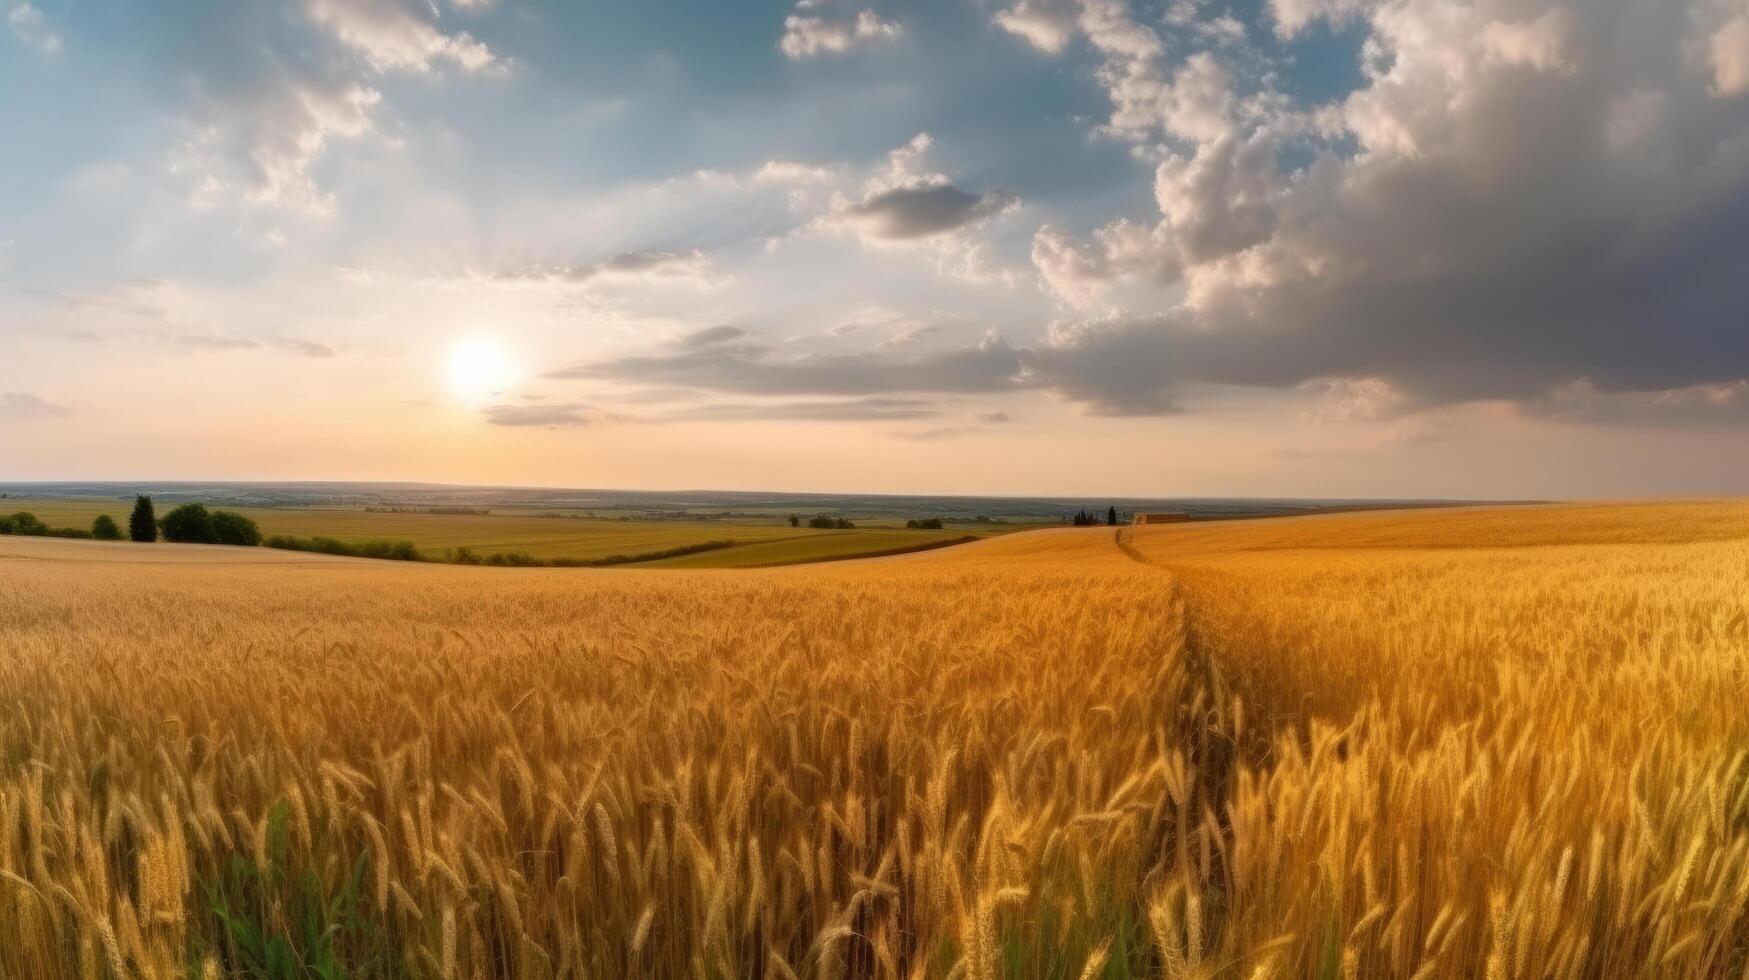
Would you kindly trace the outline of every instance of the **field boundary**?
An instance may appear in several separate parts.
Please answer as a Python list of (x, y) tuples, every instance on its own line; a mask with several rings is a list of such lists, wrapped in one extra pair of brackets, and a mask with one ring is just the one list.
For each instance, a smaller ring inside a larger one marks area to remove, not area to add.
[(756, 564), (736, 567), (749, 569), (786, 567), (899, 556), (924, 552), (971, 543), (988, 539), (975, 535), (965, 535), (956, 538), (922, 543), (868, 552)]

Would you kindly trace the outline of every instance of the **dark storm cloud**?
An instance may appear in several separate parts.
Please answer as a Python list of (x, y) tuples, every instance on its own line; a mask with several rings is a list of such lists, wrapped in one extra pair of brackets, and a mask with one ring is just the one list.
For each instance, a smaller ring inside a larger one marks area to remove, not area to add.
[(872, 237), (889, 240), (911, 240), (945, 233), (1002, 212), (1015, 202), (1014, 196), (1001, 192), (972, 194), (949, 183), (925, 183), (878, 192), (850, 208), (846, 215)]
[[(1733, 89), (1729, 67), (1696, 54), (1728, 30), (1726, 5), (1527, 2), (1510, 8), (1429, 2), (1341, 8), (1362, 18), (1376, 54), (1361, 87), (1316, 118), (1297, 112), (1237, 60), (1202, 52), (1176, 65), (1158, 47), (1118, 48), (1090, 38), (1115, 64), (1112, 132), (1142, 144), (1164, 138), (1172, 145), (1155, 173), (1156, 226), (1111, 222), (1083, 245), (1048, 227), (1035, 240), (1033, 256), (1041, 277), (1069, 303), (1097, 308), (1116, 281), (1181, 280), (1188, 296), (1176, 307), (1066, 324), (1028, 358), (1031, 381), (1110, 415), (1170, 412), (1187, 384), (1224, 384), (1289, 388), (1320, 378), (1373, 378), (1389, 384), (1410, 408), (1484, 399), (1556, 406), (1549, 393), (1577, 383), (1603, 396), (1638, 393), (1648, 397), (1612, 401), (1615, 410), (1671, 404), (1661, 393), (1726, 385), (1749, 376), (1749, 136), (1749, 92)], [(1696, 397), (1685, 410), (1741, 413), (1729, 398)], [(1325, 15), (1319, 5), (1294, 4), (1303, 14), (1280, 25), (1288, 34)]]

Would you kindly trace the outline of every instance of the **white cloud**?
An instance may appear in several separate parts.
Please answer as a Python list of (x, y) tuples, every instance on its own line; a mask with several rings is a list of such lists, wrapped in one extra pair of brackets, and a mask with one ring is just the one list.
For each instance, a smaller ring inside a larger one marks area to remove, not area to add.
[(58, 53), (62, 47), (61, 37), (47, 22), (41, 10), (28, 2), (21, 2), (12, 6), (7, 15), (7, 25), (17, 39), (48, 54)]
[(868, 8), (854, 12), (834, 10), (828, 0), (798, 0), (794, 12), (786, 18), (778, 47), (788, 58), (800, 60), (828, 53), (843, 53), (862, 44), (900, 38), (904, 28), (898, 22), (884, 20)]
[(1034, 236), (1030, 259), (1050, 288), (1073, 305), (1088, 306), (1101, 299), (1111, 285), (1131, 278), (1166, 284), (1178, 279), (1180, 263), (1176, 243), (1156, 230), (1120, 218), (1096, 231), (1091, 242), (1078, 244), (1066, 233), (1049, 225), (1042, 226)]
[(779, 183), (805, 183), (830, 181), (836, 179), (840, 174), (840, 168), (782, 160), (772, 160), (764, 163), (753, 175), (753, 179), (757, 181)]
[(1738, 97), (1749, 93), (1749, 12), (1728, 21), (1717, 29), (1708, 40), (1707, 59), (1713, 74), (1713, 92), (1722, 97)]
[(1053, 55), (1062, 53), (1074, 36), (1076, 23), (1076, 6), (1073, 0), (1020, 0), (1012, 6), (998, 11), (991, 20), (995, 25), (1024, 40), (1040, 51)]
[(1319, 378), (1300, 386), (1305, 390), (1317, 393), (1319, 397), (1318, 405), (1301, 413), (1302, 420), (1315, 423), (1334, 422), (1371, 421), (1391, 417), (1405, 408), (1410, 400), (1385, 379), (1374, 377), (1359, 378)]
[(1277, 33), (1284, 38), (1292, 38), (1314, 23), (1324, 21), (1338, 24), (1363, 15), (1380, 4), (1383, 0), (1269, 0), (1269, 7), (1277, 26)]
[(1567, 49), (1573, 26), (1573, 15), (1565, 7), (1555, 7), (1546, 11), (1534, 20), (1523, 22), (1493, 21), (1483, 26), (1481, 42), (1488, 56), (1502, 64), (1524, 66), (1540, 71), (1573, 71), (1573, 66), (1567, 59)]
[(464, 32), (445, 34), (408, 6), (394, 0), (306, 0), (306, 11), (312, 20), (332, 31), (338, 39), (358, 52), (379, 72), (397, 71), (419, 73), (430, 71), (436, 62), (445, 61), (467, 72), (477, 72), (501, 66), (498, 57), (485, 45)]
[(312, 36), (286, 30), (280, 10), (245, 4), (218, 4), (205, 15), (211, 20), (189, 35), (237, 37), (237, 44), (211, 49), (193, 46), (176, 51), (172, 85), (186, 97), (183, 137), (167, 163), (171, 174), (184, 181), (189, 206), (201, 211), (239, 202), (326, 217), (335, 211), (336, 198), (315, 176), (317, 165), (338, 143), (360, 139), (377, 131), (383, 108), (382, 75), (393, 73), (424, 75), (448, 65), (464, 75), (499, 74), (508, 63), (465, 32), (446, 33), (433, 22), (441, 14), (436, 4), (411, 0), (301, 0), (296, 8), (316, 31)]
[(360, 84), (312, 79), (281, 78), (251, 90), (221, 90), (195, 85), (197, 128), (170, 163), (170, 171), (189, 180), (189, 204), (198, 210), (216, 206), (237, 190), (250, 203), (288, 208), (314, 215), (329, 215), (335, 206), (332, 195), (317, 185), (311, 169), (335, 140), (359, 138), (372, 130), (372, 113), (380, 101), (380, 92)]

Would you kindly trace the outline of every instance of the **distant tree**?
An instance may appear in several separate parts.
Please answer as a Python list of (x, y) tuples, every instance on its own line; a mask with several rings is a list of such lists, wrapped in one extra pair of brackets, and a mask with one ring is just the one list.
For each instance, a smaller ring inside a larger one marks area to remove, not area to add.
[(29, 512), (19, 512), (0, 519), (0, 533), (24, 536), (43, 536), (48, 534), (49, 529), (45, 523)]
[(801, 522), (800, 517), (794, 514), (789, 514), (788, 519), (789, 525), (793, 528), (799, 527)]
[(121, 539), (121, 532), (115, 521), (107, 513), (98, 516), (92, 521), (91, 531), (92, 537), (99, 540), (114, 541)]
[(148, 543), (157, 541), (158, 531), (152, 499), (144, 494), (138, 495), (129, 519), (129, 536), (132, 541)]
[(940, 518), (926, 518), (922, 519), (912, 519), (907, 521), (907, 527), (914, 529), (923, 529), (940, 530), (943, 526), (943, 520)]
[(161, 524), (164, 539), (172, 542), (214, 544), (219, 543), (219, 538), (213, 522), (213, 515), (200, 503), (189, 503), (177, 507), (166, 515)]
[(212, 527), (219, 543), (229, 545), (256, 546), (261, 543), (262, 537), (257, 525), (253, 520), (234, 512), (226, 511), (214, 511), (211, 516)]
[(1108, 524), (1112, 526), (1118, 526), (1118, 515), (1114, 505), (1108, 508)]

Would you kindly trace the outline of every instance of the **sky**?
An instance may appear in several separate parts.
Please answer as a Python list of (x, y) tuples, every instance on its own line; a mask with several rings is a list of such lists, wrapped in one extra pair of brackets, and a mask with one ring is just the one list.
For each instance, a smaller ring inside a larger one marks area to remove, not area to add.
[(0, 0), (0, 480), (421, 480), (498, 485), (1160, 496), (1586, 498), (1749, 493), (1749, 0), (277, 0)]

